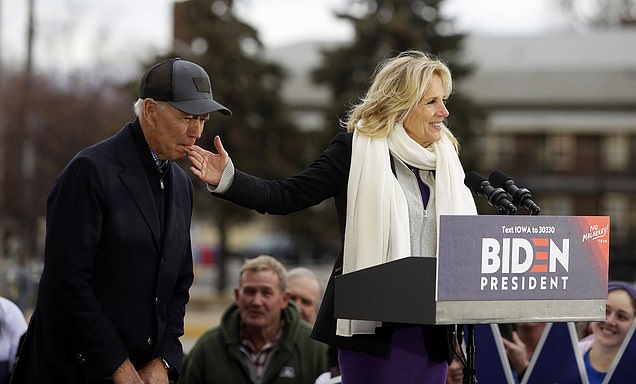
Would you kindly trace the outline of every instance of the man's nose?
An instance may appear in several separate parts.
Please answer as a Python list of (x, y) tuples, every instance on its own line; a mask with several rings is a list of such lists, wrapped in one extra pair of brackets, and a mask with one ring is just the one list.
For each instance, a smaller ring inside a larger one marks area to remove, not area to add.
[(200, 138), (204, 129), (205, 120), (201, 119), (193, 119), (193, 121), (190, 125), (189, 129), (190, 133), (190, 135), (198, 139)]
[(253, 295), (252, 300), (252, 304), (255, 305), (261, 305), (263, 301), (263, 297), (260, 293), (256, 293), (258, 294)]

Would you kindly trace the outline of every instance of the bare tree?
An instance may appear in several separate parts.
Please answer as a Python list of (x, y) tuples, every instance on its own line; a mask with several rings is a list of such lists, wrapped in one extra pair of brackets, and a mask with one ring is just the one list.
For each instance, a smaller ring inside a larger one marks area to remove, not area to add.
[(636, 0), (559, 0), (559, 6), (568, 14), (572, 17), (572, 20), (575, 25), (598, 27), (620, 27), (636, 25)]
[[(21, 265), (28, 265), (34, 260), (40, 260), (43, 254), (42, 222), (44, 217), (48, 192), (55, 178), (68, 162), (80, 149), (96, 142), (115, 132), (128, 120), (132, 119), (132, 101), (116, 85), (106, 84), (87, 86), (77, 82), (61, 86), (46, 76), (33, 74), (32, 83), (38, 85), (30, 92), (25, 88), (25, 73), (15, 73), (3, 75), (3, 86), (0, 90), (0, 114), (3, 126), (0, 144), (0, 171), (4, 178), (0, 179), (0, 188), (3, 192), (0, 202), (0, 235), (5, 240), (0, 251), (0, 258), (7, 258)], [(26, 141), (29, 145), (31, 177), (24, 177), (25, 160), (24, 151)], [(25, 129), (27, 119), (29, 128)]]

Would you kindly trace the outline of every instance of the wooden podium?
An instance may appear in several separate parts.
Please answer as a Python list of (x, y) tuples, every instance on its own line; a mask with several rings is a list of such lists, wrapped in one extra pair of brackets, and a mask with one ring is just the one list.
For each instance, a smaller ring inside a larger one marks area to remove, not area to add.
[(609, 257), (609, 217), (593, 216), (576, 217), (536, 216), (444, 216), (440, 217), (439, 257), (407, 257), (335, 277), (335, 314), (337, 318), (421, 324), (472, 324), (489, 323), (595, 321), (604, 320), (607, 294), (607, 276)]

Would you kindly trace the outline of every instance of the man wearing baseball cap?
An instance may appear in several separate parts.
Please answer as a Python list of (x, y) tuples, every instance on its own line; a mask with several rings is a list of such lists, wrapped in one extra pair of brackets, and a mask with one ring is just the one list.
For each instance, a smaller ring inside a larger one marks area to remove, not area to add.
[(62, 171), (53, 184), (47, 203), (45, 259), (37, 301), (14, 372), (11, 383), (168, 383), (177, 381), (183, 352), (179, 338), (183, 333), (183, 320), (190, 286), (193, 279), (190, 234), (193, 192), (189, 177), (173, 161), (185, 156), (186, 151), (200, 136), (211, 111), (230, 116), (230, 110), (214, 100), (209, 76), (199, 65), (182, 59), (170, 59), (150, 67), (141, 79), (138, 99), (134, 105), (135, 119), (111, 137), (79, 152)]

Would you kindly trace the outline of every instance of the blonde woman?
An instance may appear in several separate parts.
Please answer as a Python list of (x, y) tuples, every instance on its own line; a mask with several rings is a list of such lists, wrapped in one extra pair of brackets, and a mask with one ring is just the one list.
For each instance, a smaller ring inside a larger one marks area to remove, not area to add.
[(452, 356), (446, 326), (394, 324), (334, 319), (334, 276), (409, 256), (436, 256), (438, 219), (440, 214), (477, 214), (471, 193), (463, 184), (464, 172), (458, 156), (457, 140), (444, 123), (449, 114), (445, 104), (453, 88), (450, 70), (443, 62), (419, 51), (405, 51), (379, 64), (367, 93), (349, 112), (342, 124), (348, 131), (337, 134), (322, 155), (300, 173), (284, 180), (263, 180), (235, 169), (218, 136), (213, 140), (217, 153), (206, 151), (196, 146), (189, 147), (188, 155), (193, 173), (208, 184), (208, 189), (215, 195), (263, 213), (286, 214), (309, 207), (329, 198), (334, 198), (343, 240), (342, 251), (333, 268), (312, 334), (312, 338), (338, 347), (342, 381), (347, 384), (364, 383), (444, 383), (448, 362)]

